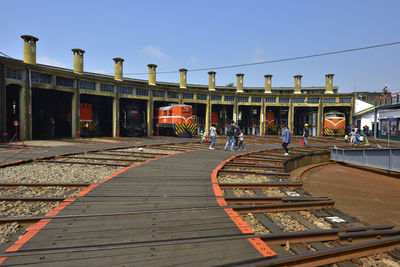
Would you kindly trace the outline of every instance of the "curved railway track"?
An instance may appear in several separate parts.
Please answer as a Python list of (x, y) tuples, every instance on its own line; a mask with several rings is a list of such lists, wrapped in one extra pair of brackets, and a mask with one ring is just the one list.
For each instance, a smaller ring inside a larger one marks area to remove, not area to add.
[[(244, 206), (232, 208), (241, 218), (231, 217), (239, 227), (249, 226), (246, 232), (252, 232), (277, 254), (273, 257), (257, 261), (245, 262), (238, 264), (245, 266), (318, 266), (328, 264), (335, 264), (335, 266), (375, 266), (374, 258), (385, 259), (386, 263), (377, 263), (385, 265), (389, 262), (395, 266), (399, 265), (400, 230), (393, 229), (394, 225), (369, 225), (334, 208), (334, 201), (323, 197), (313, 197), (303, 190), (301, 183), (287, 179), (289, 173), (285, 175), (277, 170), (284, 170), (287, 159), (282, 159), (281, 150), (273, 150), (245, 153), (241, 155), (236, 155), (219, 167), (213, 177), (215, 195), (219, 200), (220, 205), (228, 210), (233, 203)], [(314, 155), (326, 152), (327, 148), (291, 149), (291, 158), (297, 158), (308, 154)], [(255, 181), (254, 176), (264, 177)], [(244, 180), (252, 182), (243, 183)]]
[[(280, 149), (274, 149), (238, 154), (223, 162), (214, 171), (211, 178), (215, 197), (209, 196), (174, 195), (165, 196), (135, 195), (128, 198), (152, 200), (175, 201), (203, 199), (218, 200), (214, 205), (197, 205), (189, 204), (185, 207), (164, 209), (156, 204), (153, 209), (77, 214), (58, 214), (62, 209), (100, 184), (110, 179), (121, 170), (173, 154), (198, 149), (208, 148), (208, 144), (178, 145), (139, 146), (128, 148), (99, 150), (42, 158), (27, 164), (44, 164), (80, 168), (99, 167), (112, 168), (112, 174), (108, 174), (93, 181), (79, 181), (56, 183), (51, 179), (38, 183), (0, 183), (0, 190), (10, 193), (0, 199), (0, 203), (9, 203), (22, 202), (31, 203), (54, 202), (58, 207), (34, 216), (17, 216), (13, 218), (0, 218), (0, 225), (20, 225), (20, 233), (23, 226), (29, 226), (26, 232), (38, 231), (47, 224), (49, 220), (74, 220), (82, 218), (100, 218), (132, 216), (150, 216), (154, 214), (200, 214), (205, 211), (224, 210), (240, 229), (243, 234), (231, 234), (158, 240), (147, 239), (116, 244), (89, 245), (50, 249), (30, 250), (7, 249), (0, 257), (0, 263), (8, 257), (32, 256), (45, 258), (56, 255), (65, 254), (120, 250), (135, 248), (155, 248), (159, 247), (196, 245), (232, 242), (236, 240), (249, 240), (260, 252), (265, 257), (233, 262), (228, 265), (259, 266), (317, 266), (327, 264), (338, 266), (362, 266), (371, 262), (371, 256), (398, 264), (400, 257), (400, 232), (391, 225), (370, 225), (340, 211), (335, 209), (334, 200), (321, 196), (312, 196), (302, 189), (302, 182), (292, 181), (285, 165), (287, 161), (306, 156), (326, 154), (328, 147), (315, 147), (303, 149), (292, 148), (291, 157), (283, 157)], [(47, 196), (43, 188), (52, 193), (63, 187), (61, 196)], [(13, 167), (17, 168), (26, 164), (21, 164)]]

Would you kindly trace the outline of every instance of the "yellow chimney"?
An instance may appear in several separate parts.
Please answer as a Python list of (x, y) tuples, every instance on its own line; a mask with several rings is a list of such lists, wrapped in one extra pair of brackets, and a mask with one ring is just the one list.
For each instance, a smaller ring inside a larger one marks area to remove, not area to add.
[(181, 68), (180, 70), (179, 68), (180, 76), (180, 88), (184, 89), (187, 88), (187, 69)]
[(272, 75), (268, 74), (263, 76), (265, 77), (265, 92), (263, 93), (270, 94), (272, 93), (271, 87), (272, 89), (271, 85), (271, 81)]
[(36, 64), (36, 43), (39, 39), (33, 36), (27, 35), (22, 35), (21, 37), (24, 41), (24, 47), (23, 54), (24, 52), (23, 59), (24, 63), (32, 64)]
[(124, 59), (117, 57), (112, 59), (114, 60), (114, 79), (117, 80), (122, 81), (123, 79), (123, 65)]
[(238, 93), (242, 93), (243, 91), (243, 80), (244, 74), (240, 73), (238, 73), (237, 75), (236, 73), (237, 79), (237, 88), (236, 92)]
[(210, 71), (209, 73), (208, 71), (209, 77), (209, 90), (211, 91), (215, 91), (215, 78), (216, 72), (212, 71)]
[(153, 64), (149, 64), (147, 65), (148, 67), (148, 71), (149, 75), (148, 84), (151, 85), (156, 85), (156, 71), (157, 65)]
[(75, 73), (82, 74), (83, 72), (83, 56), (85, 52), (84, 50), (76, 48), (75, 47), (72, 51), (74, 56), (73, 57), (73, 72)]
[(294, 94), (301, 94), (301, 81), (302, 75), (295, 75), (294, 78)]
[(326, 79), (326, 83), (325, 94), (331, 94), (335, 93), (333, 91), (333, 78), (334, 74), (327, 74), (325, 75)]

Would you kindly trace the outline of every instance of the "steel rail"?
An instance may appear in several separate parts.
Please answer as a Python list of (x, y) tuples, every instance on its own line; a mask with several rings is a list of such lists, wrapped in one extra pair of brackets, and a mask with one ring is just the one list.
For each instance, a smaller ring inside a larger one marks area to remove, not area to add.
[(350, 227), (325, 229), (310, 231), (287, 232), (279, 233), (272, 233), (260, 238), (270, 246), (279, 245), (283, 245), (288, 242), (291, 244), (313, 242), (320, 242), (337, 240), (344, 239), (342, 236), (351, 235), (354, 237), (352, 241), (356, 242), (357, 238), (361, 236), (363, 237), (366, 236), (371, 237), (375, 236), (374, 240), (375, 239), (379, 238), (378, 236), (384, 233), (381, 231), (385, 231), (385, 235), (392, 234), (398, 234), (398, 230), (391, 230), (394, 226), (390, 224), (385, 225), (378, 225), (368, 226)]
[[(142, 162), (147, 160), (141, 159), (135, 159), (137, 160), (131, 159), (119, 159), (111, 158), (103, 157), (105, 158), (99, 157), (82, 157), (79, 155), (75, 155), (77, 156), (59, 156), (56, 158), (63, 158), (80, 159), (98, 160), (121, 161), (126, 162)], [(83, 155), (82, 153), (81, 155)]]
[[(90, 154), (104, 155), (117, 156), (129, 156), (133, 157), (148, 158), (152, 159), (153, 158), (157, 158), (160, 156), (156, 156), (144, 155), (146, 154), (141, 155), (140, 153), (121, 153), (117, 152), (113, 153), (109, 152), (91, 152)], [(162, 154), (162, 156), (164, 155), (168, 155), (166, 154)]]
[(21, 186), (30, 187), (86, 187), (91, 185), (91, 183), (34, 183), (0, 183), (0, 187), (17, 187)]
[(398, 247), (400, 244), (400, 235), (397, 236), (354, 244), (331, 248), (324, 250), (312, 252), (308, 253), (273, 259), (256, 261), (251, 262), (251, 263), (235, 264), (235, 266), (286, 266), (293, 266), (304, 267), (324, 265), (346, 260), (356, 257), (362, 257), (383, 252)]
[(161, 213), (191, 212), (196, 211), (218, 210), (231, 209), (241, 212), (279, 211), (293, 210), (297, 210), (299, 209), (303, 210), (315, 208), (331, 208), (335, 202), (330, 200), (328, 201), (310, 201), (302, 202), (284, 203), (280, 203), (244, 205), (213, 206), (203, 207), (179, 208), (148, 210), (129, 211), (121, 212), (94, 213), (66, 215), (46, 216), (20, 217), (7, 218), (7, 217), (0, 218), (0, 223), (10, 222), (10, 220), (23, 222), (28, 221), (34, 221), (44, 219), (65, 219), (82, 218), (97, 217), (118, 216), (137, 215)]
[(236, 159), (264, 159), (274, 161), (286, 161), (286, 158), (280, 157), (263, 156), (258, 156), (250, 154), (246, 154), (246, 155), (236, 157)]
[[(285, 235), (291, 233), (286, 233), (284, 234), (246, 234), (232, 235), (216, 236), (197, 238), (176, 239), (155, 241), (134, 242), (99, 245), (76, 247), (72, 247), (49, 249), (26, 250), (17, 252), (7, 252), (0, 255), (2, 257), (36, 256), (43, 255), (79, 252), (85, 252), (107, 250), (120, 249), (161, 246), (177, 245), (224, 241), (235, 240), (240, 240), (252, 238), (260, 238), (267, 241), (274, 239), (278, 239)], [(393, 227), (393, 225), (380, 225), (376, 226), (353, 227), (314, 231), (314, 235), (325, 234), (329, 239), (328, 235), (337, 236), (338, 233), (373, 230), (380, 229), (389, 229)], [(302, 233), (296, 232), (300, 238)], [(311, 234), (308, 232), (303, 232), (306, 234)]]
[(235, 211), (243, 213), (259, 213), (264, 212), (287, 211), (296, 211), (300, 210), (321, 209), (332, 209), (335, 203), (333, 200), (324, 200), (322, 201), (302, 201), (296, 202), (274, 203), (257, 205), (249, 206), (242, 206), (233, 208)]
[(238, 204), (265, 203), (275, 203), (294, 202), (317, 201), (319, 201), (329, 200), (329, 198), (327, 197), (224, 197), (225, 201), (231, 204), (231, 203)]
[(28, 202), (40, 202), (38, 201), (47, 202), (54, 202), (63, 201), (68, 197), (47, 197), (49, 198), (43, 197), (29, 197), (25, 198), (17, 197), (2, 197), (1, 196), (0, 201), (6, 201), (13, 202), (17, 201)]
[(274, 182), (254, 183), (219, 183), (220, 188), (257, 188), (276, 187), (301, 187), (303, 184), (300, 182), (291, 181), (289, 182)]
[(107, 166), (124, 167), (130, 166), (133, 164), (126, 164), (108, 163), (94, 162), (90, 162), (66, 161), (49, 160), (45, 159), (37, 159), (33, 161), (36, 162), (40, 162), (51, 163), (70, 164), (75, 164), (94, 165), (100, 165)]
[(225, 172), (226, 173), (238, 173), (247, 174), (264, 175), (269, 175), (286, 176), (290, 176), (290, 173), (281, 172), (275, 171), (260, 171), (242, 170), (235, 170), (225, 169), (221, 169), (217, 172), (221, 173)]
[(233, 162), (229, 162), (225, 164), (224, 163), (224, 167), (230, 166), (245, 167), (263, 168), (269, 169), (270, 168), (283, 169), (284, 167), (280, 164), (269, 164), (251, 163), (245, 163)]
[[(126, 155), (138, 155), (159, 157), (162, 156), (168, 155), (170, 154), (161, 153), (157, 153), (143, 152), (135, 151), (137, 152), (123, 151), (115, 151), (115, 154), (116, 153), (120, 153)], [(104, 153), (114, 152), (113, 150), (103, 150), (105, 151), (101, 150), (100, 151), (92, 152), (89, 153), (98, 153), (96, 152)]]

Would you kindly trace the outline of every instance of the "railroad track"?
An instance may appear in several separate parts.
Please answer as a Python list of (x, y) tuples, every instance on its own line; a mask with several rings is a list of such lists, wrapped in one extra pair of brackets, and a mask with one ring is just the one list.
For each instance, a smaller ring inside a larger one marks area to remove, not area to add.
[(3, 165), (0, 169), (0, 218), (0, 241), (0, 245), (11, 242), (12, 236), (23, 231), (23, 226), (28, 226), (38, 221), (35, 217), (41, 216), (48, 218), (52, 210), (64, 202), (77, 197), (90, 188), (98, 185), (114, 173), (124, 168), (179, 152), (205, 148), (209, 145), (202, 144), (170, 144), (166, 145), (151, 145), (126, 148), (95, 150), (84, 153), (75, 153), (18, 162)]
[[(218, 172), (216, 185), (221, 189), (220, 195), (216, 190), (216, 196), (225, 200), (219, 202), (228, 209), (232, 209), (251, 229), (246, 231), (253, 231), (257, 237), (264, 241), (277, 255), (274, 257), (252, 262), (244, 262), (237, 265), (250, 266), (317, 266), (327, 264), (335, 264), (335, 266), (375, 266), (372, 259), (381, 258), (394, 264), (399, 264), (400, 254), (400, 230), (393, 229), (393, 225), (372, 226), (334, 208), (334, 201), (323, 197), (313, 197), (302, 189), (302, 183), (288, 180), (288, 173), (285, 175), (277, 170), (283, 170), (286, 160), (307, 155), (316, 155), (327, 152), (327, 147), (291, 148), (291, 157), (283, 158), (281, 149), (248, 153), (235, 157), (221, 166)], [(235, 204), (243, 207), (230, 207)]]
[[(18, 218), (0, 218), (0, 225), (27, 225), (48, 220), (72, 220), (82, 218), (99, 218), (133, 216), (150, 218), (156, 214), (191, 214), (214, 210), (229, 210), (229, 216), (240, 217), (248, 226), (240, 228), (250, 231), (235, 235), (218, 235), (207, 237), (160, 240), (151, 240), (99, 245), (89, 245), (63, 248), (28, 250), (24, 251), (8, 252), (0, 257), (36, 256), (45, 258), (50, 255), (79, 252), (107, 251), (131, 248), (149, 248), (154, 249), (158, 247), (225, 242), (244, 239), (259, 239), (266, 243), (277, 255), (269, 258), (234, 263), (234, 265), (253, 266), (314, 266), (334, 263), (338, 266), (361, 266), (367, 256), (382, 252), (386, 258), (396, 263), (396, 255), (400, 253), (395, 249), (400, 243), (399, 230), (393, 229), (393, 225), (369, 225), (335, 209), (334, 201), (328, 198), (312, 196), (303, 190), (300, 182), (290, 180), (290, 175), (283, 170), (286, 160), (307, 155), (318, 155), (324, 153), (327, 148), (292, 149), (292, 157), (283, 157), (281, 149), (249, 153), (235, 157), (223, 165), (218, 171), (216, 182), (222, 193), (216, 196), (218, 203), (227, 203), (223, 205), (195, 206), (184, 208), (163, 209), (159, 208), (138, 210), (65, 215), (51, 214), (35, 216), (18, 216)], [(65, 166), (69, 168), (101, 168), (111, 168), (114, 172), (128, 166), (176, 153), (190, 150), (207, 148), (209, 144), (185, 144), (183, 145), (163, 145), (96, 151), (85, 153), (55, 157), (29, 163), (34, 164)], [(79, 186), (83, 188), (101, 183), (105, 178), (104, 176), (92, 181), (82, 180), (82, 184), (75, 180), (61, 185), (71, 190)], [(168, 201), (197, 199), (193, 196), (130, 196), (139, 199), (161, 199)], [(56, 186), (50, 178), (47, 182), (30, 186), (25, 183), (16, 183), (3, 186), (10, 189), (22, 187), (37, 188)], [(37, 202), (40, 196), (27, 198), (25, 202)], [(68, 198), (59, 197), (57, 203), (68, 202)], [(18, 202), (11, 194), (7, 202)], [(48, 197), (48, 202), (52, 202), (52, 198)]]

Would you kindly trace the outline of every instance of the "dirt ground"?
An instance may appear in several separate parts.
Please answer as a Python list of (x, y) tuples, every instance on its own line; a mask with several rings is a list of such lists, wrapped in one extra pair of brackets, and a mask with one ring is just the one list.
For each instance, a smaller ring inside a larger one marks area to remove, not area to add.
[(314, 196), (328, 196), (336, 202), (336, 207), (346, 213), (370, 224), (393, 224), (400, 229), (400, 179), (398, 175), (388, 175), (383, 172), (374, 172), (353, 167), (336, 164), (331, 164), (311, 169), (305, 173), (302, 177), (305, 189)]

